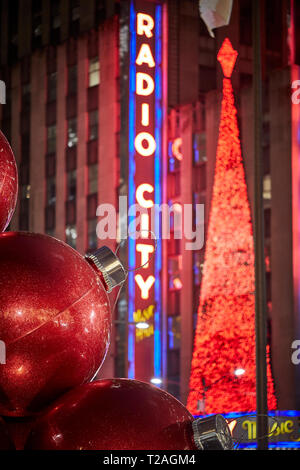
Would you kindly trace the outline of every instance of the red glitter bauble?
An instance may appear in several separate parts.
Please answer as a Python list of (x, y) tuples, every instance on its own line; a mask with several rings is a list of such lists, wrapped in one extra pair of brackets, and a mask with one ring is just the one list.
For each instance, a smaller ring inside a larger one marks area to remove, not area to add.
[(26, 233), (7, 232), (0, 235), (0, 339), (6, 344), (6, 364), (0, 365), (0, 416), (26, 416), (38, 411), (68, 390), (91, 380), (97, 372), (105, 356), (109, 344), (111, 315), (108, 296), (99, 276), (90, 264), (80, 255), (66, 244), (48, 236)]
[(193, 439), (192, 425), (193, 417), (184, 406), (171, 395), (149, 384), (129, 379), (111, 379), (97, 381), (77, 388), (59, 399), (34, 425), (25, 448), (35, 450), (181, 450), (196, 449)]
[(5, 423), (0, 419), (0, 450), (14, 450), (15, 448), (8, 434), (8, 432)]
[(4, 231), (10, 222), (14, 212), (17, 200), (18, 186), (18, 179), (15, 159), (11, 148), (7, 140), (0, 130), (0, 232)]

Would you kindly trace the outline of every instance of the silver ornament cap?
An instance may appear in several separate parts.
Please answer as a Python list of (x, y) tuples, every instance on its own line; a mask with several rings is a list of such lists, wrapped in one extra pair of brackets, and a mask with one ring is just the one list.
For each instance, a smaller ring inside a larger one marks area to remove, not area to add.
[(107, 291), (111, 292), (113, 288), (120, 285), (124, 283), (127, 277), (126, 272), (120, 260), (111, 249), (106, 246), (103, 246), (85, 257), (89, 262), (95, 265), (98, 270), (102, 273), (104, 280), (107, 286)]
[(223, 416), (219, 414), (206, 418), (199, 418), (194, 420), (192, 424), (193, 431), (194, 435), (194, 441), (196, 445), (199, 450), (229, 450), (233, 448), (233, 442), (231, 432), (227, 422)]

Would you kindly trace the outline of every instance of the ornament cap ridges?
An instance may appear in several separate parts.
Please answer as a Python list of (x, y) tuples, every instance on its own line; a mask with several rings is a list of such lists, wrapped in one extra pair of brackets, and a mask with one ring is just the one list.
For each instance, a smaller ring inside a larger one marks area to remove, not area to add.
[(85, 257), (89, 262), (93, 263), (103, 276), (104, 281), (107, 287), (108, 294), (116, 287), (124, 283), (126, 279), (126, 272), (120, 260), (110, 248), (106, 246), (103, 246)]

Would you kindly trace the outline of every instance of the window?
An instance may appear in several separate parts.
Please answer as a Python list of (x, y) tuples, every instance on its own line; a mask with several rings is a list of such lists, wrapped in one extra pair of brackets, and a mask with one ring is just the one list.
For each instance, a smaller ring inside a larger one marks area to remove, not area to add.
[(8, 56), (10, 63), (18, 59), (18, 38), (19, 8), (19, 4), (18, 0), (11, 0), (7, 2), (8, 6)]
[(98, 165), (96, 164), (92, 165), (91, 164), (88, 168), (88, 194), (93, 194), (97, 193), (98, 189)]
[(67, 200), (72, 200), (76, 199), (77, 180), (76, 175), (76, 170), (74, 170), (67, 173)]
[(167, 362), (167, 384), (168, 392), (172, 394), (179, 399), (180, 396), (180, 339), (181, 335), (180, 320), (180, 315), (173, 316), (169, 315), (168, 318), (168, 339)]
[(206, 147), (206, 135), (205, 131), (200, 133), (195, 133), (193, 136), (193, 161), (194, 165), (195, 165), (207, 162)]
[(70, 245), (72, 248), (76, 249), (77, 231), (76, 226), (74, 225), (68, 225), (66, 228), (65, 232), (66, 236), (66, 243)]
[(202, 273), (203, 265), (203, 250), (201, 251), (195, 251), (194, 249), (193, 254), (193, 269), (194, 281), (194, 285), (199, 286), (200, 286), (201, 282)]
[(80, 4), (79, 0), (71, 0), (70, 4), (71, 20), (71, 21), (75, 21), (79, 20), (80, 16)]
[(89, 112), (89, 141), (96, 140), (98, 137), (98, 110), (93, 111)]
[(92, 165), (97, 163), (98, 161), (98, 141), (96, 140), (92, 140), (87, 143), (87, 161), (88, 165)]
[(264, 121), (263, 124), (262, 143), (263, 163), (263, 169), (264, 175), (270, 174), (270, 126), (270, 122), (268, 121)]
[(79, 0), (71, 0), (70, 3), (70, 34), (74, 36), (75, 36), (79, 34), (80, 28), (80, 9)]
[(48, 102), (52, 102), (56, 100), (57, 86), (57, 76), (56, 72), (55, 72), (48, 75), (47, 88), (47, 96)]
[(266, 42), (266, 49), (272, 51), (278, 52), (280, 54), (282, 50), (282, 39), (283, 35), (282, 31), (283, 27), (282, 12), (282, 0), (266, 0), (265, 5), (265, 20)]
[(169, 285), (169, 289), (181, 290), (182, 286), (181, 275), (181, 259), (180, 255), (175, 257), (170, 257), (168, 260), (168, 265)]
[(42, 44), (42, 0), (33, 0), (32, 5), (32, 43), (33, 49), (40, 47)]
[(23, 134), (21, 137), (21, 144), (22, 162), (24, 163), (29, 162), (30, 158), (30, 134)]
[(266, 200), (270, 200), (271, 198), (271, 176), (269, 175), (265, 175), (263, 179), (263, 199)]
[(66, 206), (66, 226), (75, 225), (76, 223), (76, 201), (74, 200), (67, 200), (66, 203), (65, 208)]
[(45, 225), (46, 231), (48, 234), (52, 234), (55, 228), (55, 205), (50, 206), (46, 207), (45, 212)]
[(46, 156), (46, 177), (54, 177), (56, 172), (56, 159), (55, 154), (50, 154)]
[(50, 29), (50, 33), (51, 37), (50, 38), (51, 43), (55, 43), (59, 42), (60, 38), (60, 29), (61, 25), (60, 14), (60, 1), (58, 0), (51, 0), (50, 5), (50, 23), (51, 28)]
[(77, 93), (77, 66), (75, 65), (73, 66), (68, 68), (68, 95), (72, 95)]
[(91, 250), (97, 249), (98, 243), (96, 230), (97, 224), (97, 218), (95, 218), (91, 220), (88, 220), (88, 249)]
[(87, 197), (87, 216), (88, 220), (91, 220), (95, 218), (96, 217), (97, 205), (98, 200), (97, 193), (93, 194), (92, 194)]
[(60, 18), (60, 1), (58, 0), (51, 0), (50, 4), (51, 8), (51, 28), (55, 29), (60, 28), (61, 23)]
[(56, 181), (54, 177), (50, 178), (48, 178), (46, 182), (46, 205), (49, 206), (54, 205), (56, 201)]
[(68, 141), (67, 142), (67, 146), (70, 148), (76, 146), (78, 141), (77, 132), (77, 119), (75, 118), (68, 120), (68, 126), (67, 137)]
[(19, 229), (21, 230), (28, 231), (29, 229), (29, 199), (27, 198), (23, 199), (21, 199), (20, 204), (19, 223)]
[(30, 83), (25, 83), (27, 84), (23, 84), (22, 89), (22, 104), (21, 102), (22, 108), (22, 112), (29, 112), (31, 93), (31, 87)]
[(216, 68), (207, 66), (201, 65), (199, 69), (199, 92), (201, 93), (205, 93), (209, 91), (217, 89), (216, 88)]
[(94, 58), (89, 60), (89, 87), (93, 87), (99, 85), (100, 83), (100, 65), (99, 60), (98, 58)]
[(271, 210), (270, 208), (266, 208), (264, 211), (264, 232), (265, 238), (270, 238), (271, 234)]
[(47, 152), (48, 154), (52, 154), (56, 152), (56, 125), (52, 125), (47, 128)]
[(198, 226), (198, 227), (202, 226), (204, 231), (204, 226), (205, 222), (204, 217), (204, 208), (202, 207), (203, 211), (201, 211), (201, 207), (198, 206), (205, 206), (206, 201), (206, 197), (204, 193), (202, 192), (203, 193), (194, 192), (193, 195), (193, 225), (194, 227)]
[(75, 146), (73, 147), (67, 147), (66, 152), (66, 171), (68, 172), (76, 169), (77, 163), (77, 147)]
[(181, 335), (180, 320), (181, 320), (179, 315), (171, 315), (173, 316), (168, 316), (168, 346), (169, 350), (180, 349), (180, 341)]
[(244, 0), (239, 2), (240, 7), (239, 26), (240, 42), (242, 45), (251, 46), (252, 44), (252, 20), (251, 22), (252, 14), (252, 1), (250, 0)]
[(95, 3), (95, 18), (96, 26), (98, 26), (106, 17), (106, 13), (105, 0), (96, 0)]
[(20, 193), (21, 199), (30, 199), (31, 185), (22, 185), (20, 188)]

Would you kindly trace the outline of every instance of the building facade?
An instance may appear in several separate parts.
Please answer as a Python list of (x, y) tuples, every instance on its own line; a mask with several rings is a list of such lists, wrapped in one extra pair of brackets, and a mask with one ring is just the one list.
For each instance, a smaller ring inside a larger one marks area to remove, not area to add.
[[(154, 203), (164, 203), (179, 211), (186, 204), (204, 204), (205, 216), (202, 229), (205, 234), (209, 217), (220, 115), (222, 75), (216, 56), (226, 36), (240, 55), (232, 77), (240, 125), (242, 148), (250, 202), (253, 208), (253, 114), (251, 0), (238, 0), (234, 2), (230, 25), (216, 30), (216, 39), (211, 38), (199, 15), (198, 2), (191, 0), (150, 1), (44, 0), (1, 0), (1, 79), (6, 82), (7, 102), (1, 108), (1, 129), (10, 141), (16, 156), (20, 175), (19, 203), (9, 230), (27, 230), (49, 234), (66, 242), (83, 254), (105, 243), (97, 238), (96, 229), (100, 214), (96, 211), (99, 204), (112, 204), (120, 214), (120, 196), (127, 197), (127, 205), (135, 204), (138, 195), (147, 204), (143, 228), (147, 227), (147, 212)], [(262, 2), (263, 86), (263, 151), (266, 272), (268, 310), (268, 329), (272, 367), (279, 409), (299, 409), (299, 367), (292, 362), (292, 343), (300, 338), (299, 317), (299, 230), (298, 226), (299, 148), (298, 138), (299, 110), (291, 99), (291, 82), (300, 78), (296, 31), (298, 15), (298, 2), (266, 0)], [(171, 239), (152, 241), (146, 238), (121, 244), (118, 254), (130, 270), (127, 283), (122, 289), (113, 318), (112, 343), (100, 376), (128, 376), (156, 382), (186, 403), (205, 247), (186, 251), (187, 238), (177, 239), (171, 222)], [(120, 240), (121, 220), (116, 238), (104, 241), (115, 250)], [(151, 262), (138, 271), (133, 271), (152, 255)], [(136, 327), (142, 322), (148, 325), (144, 330)]]

